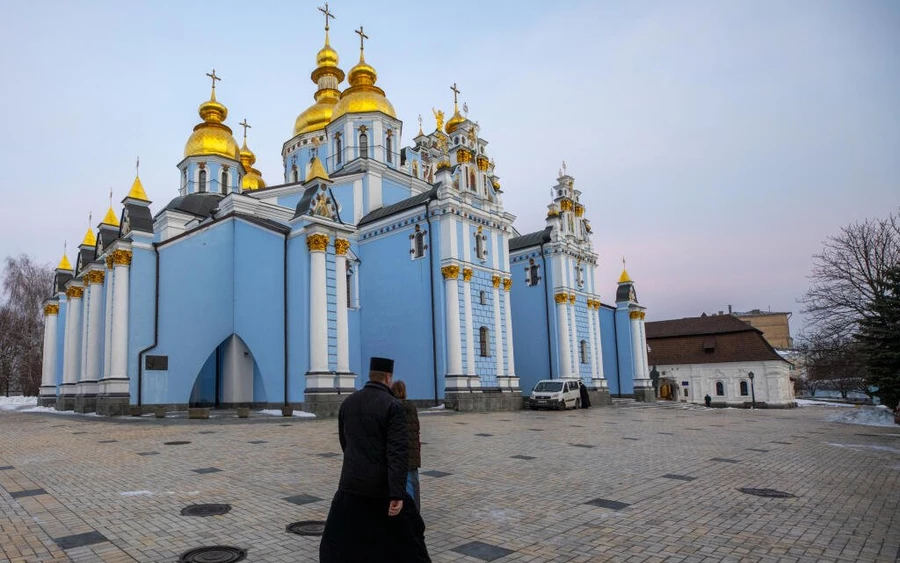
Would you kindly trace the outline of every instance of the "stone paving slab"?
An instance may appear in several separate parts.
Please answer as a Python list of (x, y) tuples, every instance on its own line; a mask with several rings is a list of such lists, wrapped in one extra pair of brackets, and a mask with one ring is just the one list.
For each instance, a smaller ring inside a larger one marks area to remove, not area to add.
[[(619, 402), (616, 406), (575, 411), (422, 414), (423, 465), (421, 482), (427, 542), (434, 562), (707, 562), (711, 561), (784, 562), (897, 561), (900, 551), (900, 428), (872, 428), (824, 422), (824, 409), (813, 407), (784, 411), (687, 408)], [(174, 562), (187, 550), (208, 545), (230, 545), (248, 550), (247, 562), (317, 562), (318, 539), (285, 532), (291, 522), (325, 519), (342, 465), (335, 420), (235, 419), (106, 419), (84, 416), (5, 412), (0, 415), (0, 562)], [(197, 519), (179, 514), (187, 505), (208, 503), (231, 504), (231, 512)], [(741, 493), (742, 488), (789, 492), (795, 498), (767, 498)]]

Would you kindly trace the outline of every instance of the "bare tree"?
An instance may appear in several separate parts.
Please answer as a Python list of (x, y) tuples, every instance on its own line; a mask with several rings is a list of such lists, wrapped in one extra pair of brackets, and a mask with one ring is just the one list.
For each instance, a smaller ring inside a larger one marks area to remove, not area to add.
[(8, 395), (13, 390), (28, 395), (37, 395), (41, 382), (43, 323), (41, 303), (51, 292), (53, 271), (50, 266), (37, 264), (28, 256), (23, 254), (17, 257), (7, 257), (4, 264), (3, 283), (3, 304), (0, 313), (0, 336), (0, 382), (3, 386), (3, 392)]
[(811, 332), (803, 335), (799, 349), (806, 372), (802, 382), (805, 391), (812, 395), (819, 389), (839, 392), (842, 398), (847, 399), (851, 392), (862, 393), (872, 397), (867, 380), (865, 362), (859, 343), (851, 338), (826, 334), (819, 332)]
[(836, 337), (845, 338), (855, 333), (861, 320), (870, 316), (872, 303), (878, 298), (883, 298), (889, 286), (886, 280), (886, 272), (900, 264), (900, 215), (891, 214), (885, 219), (874, 219), (852, 224), (841, 229), (840, 233), (827, 239), (822, 252), (815, 255), (810, 288), (800, 300), (811, 324), (816, 326), (820, 333)]

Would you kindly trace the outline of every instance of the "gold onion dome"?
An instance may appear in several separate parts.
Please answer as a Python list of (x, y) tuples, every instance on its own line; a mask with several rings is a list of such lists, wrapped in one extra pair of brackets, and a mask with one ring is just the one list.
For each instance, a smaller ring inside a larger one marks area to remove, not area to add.
[(340, 98), (339, 84), (344, 80), (344, 72), (338, 66), (339, 59), (338, 54), (330, 45), (328, 31), (326, 27), (325, 45), (316, 55), (316, 67), (311, 74), (311, 80), (319, 87), (314, 95), (316, 103), (305, 110), (296, 118), (294, 128), (294, 135), (320, 130), (325, 128), (331, 120), (334, 108)]
[(459, 112), (458, 106), (454, 102), (454, 113), (452, 117), (447, 122), (445, 126), (445, 132), (449, 134), (453, 133), (458, 127), (462, 123), (466, 120)]
[(348, 79), (350, 86), (342, 92), (340, 100), (334, 109), (332, 120), (336, 120), (341, 116), (348, 113), (380, 112), (396, 119), (396, 113), (392, 105), (387, 99), (383, 90), (375, 85), (377, 78), (377, 74), (374, 68), (365, 61), (362, 48), (360, 54), (360, 61), (349, 72)]
[(241, 182), (242, 186), (242, 190), (251, 191), (267, 187), (263, 179), (262, 179), (260, 171), (254, 168), (253, 165), (256, 161), (256, 155), (247, 147), (246, 137), (240, 151), (240, 161), (245, 171), (244, 175)]
[(102, 224), (118, 227), (120, 224), (118, 219), (111, 205), (107, 212), (102, 221)]
[(199, 106), (198, 112), (203, 122), (195, 126), (185, 146), (184, 157), (207, 155), (216, 155), (235, 160), (239, 160), (239, 150), (230, 128), (223, 123), (227, 116), (228, 112), (227, 108), (216, 100), (214, 87), (210, 99)]

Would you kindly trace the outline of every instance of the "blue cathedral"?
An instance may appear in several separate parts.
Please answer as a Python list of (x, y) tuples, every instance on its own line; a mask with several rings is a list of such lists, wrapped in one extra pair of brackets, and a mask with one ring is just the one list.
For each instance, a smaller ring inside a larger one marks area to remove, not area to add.
[(597, 404), (609, 403), (611, 395), (654, 401), (644, 330), (645, 310), (625, 269), (617, 283), (596, 285), (597, 259), (589, 221), (574, 180), (563, 168), (552, 186), (545, 229), (519, 234), (503, 204), (504, 194), (479, 126), (459, 111), (455, 84), (452, 115), (434, 110), (435, 129), (427, 134), (421, 124), (409, 145), (403, 146), (403, 126), (364, 54), (365, 35), (360, 27), (360, 60), (345, 74), (330, 43), (327, 6), (324, 44), (311, 74), (314, 103), (300, 113), (282, 150), (284, 175), (274, 186), (264, 181), (247, 144), (247, 121), (240, 146), (226, 122), (229, 110), (217, 99), (215, 70), (210, 98), (199, 106), (199, 121), (187, 139), (172, 200), (154, 210), (138, 175), (118, 210), (111, 205), (100, 224), (87, 230), (72, 263), (64, 252), (44, 307), (43, 376), (39, 403), (59, 409), (114, 415), (198, 406), (302, 409), (322, 415), (334, 414), (343, 397), (365, 384), (370, 356), (395, 358), (395, 378), (406, 381), (409, 399), (461, 410), (519, 409), (535, 383), (543, 379), (581, 379)]

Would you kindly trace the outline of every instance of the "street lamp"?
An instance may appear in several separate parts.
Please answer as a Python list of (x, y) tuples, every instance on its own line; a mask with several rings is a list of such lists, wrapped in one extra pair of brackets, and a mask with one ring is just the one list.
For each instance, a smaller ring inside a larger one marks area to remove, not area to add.
[(755, 397), (754, 374), (751, 370), (748, 374), (748, 376), (750, 380), (751, 388), (751, 392), (752, 408), (755, 409)]

